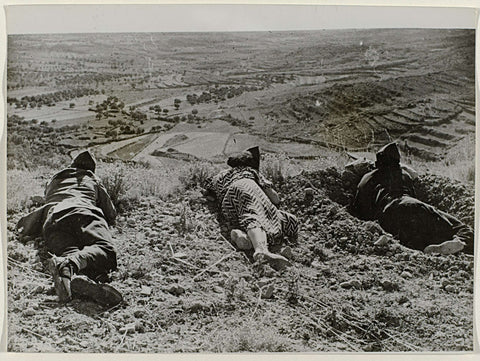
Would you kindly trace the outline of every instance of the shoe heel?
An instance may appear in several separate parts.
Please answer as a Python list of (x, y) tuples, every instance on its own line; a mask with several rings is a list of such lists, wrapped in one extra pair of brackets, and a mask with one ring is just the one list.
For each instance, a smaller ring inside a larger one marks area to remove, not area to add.
[(47, 267), (53, 278), (54, 283), (54, 287), (59, 300), (61, 303), (65, 303), (71, 300), (70, 280), (64, 277), (61, 277), (58, 268), (58, 264), (56, 258), (53, 257), (48, 260)]

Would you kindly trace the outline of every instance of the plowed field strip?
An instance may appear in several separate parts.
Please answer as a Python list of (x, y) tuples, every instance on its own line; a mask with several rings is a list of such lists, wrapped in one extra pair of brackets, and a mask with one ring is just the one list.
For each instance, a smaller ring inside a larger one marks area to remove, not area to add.
[(445, 147), (448, 145), (445, 143), (437, 140), (432, 138), (432, 137), (427, 138), (417, 134), (410, 134), (408, 138), (413, 141), (423, 144), (429, 147)]
[(108, 156), (115, 157), (115, 156), (123, 160), (132, 160), (135, 156), (141, 152), (150, 144), (157, 139), (157, 134), (152, 134), (151, 136), (145, 137), (139, 140), (131, 142), (127, 144), (108, 153), (107, 154)]
[(389, 122), (401, 125), (405, 127), (410, 127), (414, 125), (418, 125), (422, 124), (420, 122), (416, 122), (414, 123), (410, 121), (403, 121), (394, 117), (393, 113), (391, 113), (387, 115), (383, 115), (381, 116)]
[(439, 131), (436, 129), (429, 127), (424, 127), (418, 130), (418, 132), (422, 134), (432, 136), (439, 139), (448, 140), (454, 140), (454, 141), (458, 140), (458, 137), (450, 133)]
[(467, 106), (473, 108), (475, 108), (475, 101), (465, 100), (453, 100), (454, 104), (457, 103), (461, 105), (462, 106)]
[(475, 109), (470, 108), (466, 107), (462, 107), (464, 112), (468, 113), (468, 114), (476, 116), (475, 115)]
[(406, 119), (414, 124), (417, 124), (421, 123), (421, 116), (418, 115), (418, 114), (408, 111), (410, 110), (404, 109), (398, 109), (392, 111), (392, 114), (402, 117)]
[(451, 77), (442, 77), (442, 76), (435, 81), (438, 83), (440, 83), (448, 85), (447, 89), (451, 89), (452, 85), (454, 87), (460, 87), (463, 85), (454, 79), (453, 81)]

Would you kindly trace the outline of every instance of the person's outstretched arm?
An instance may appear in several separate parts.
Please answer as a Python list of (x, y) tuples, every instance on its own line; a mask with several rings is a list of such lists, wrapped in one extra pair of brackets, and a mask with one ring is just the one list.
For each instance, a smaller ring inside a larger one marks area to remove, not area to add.
[(110, 197), (107, 192), (104, 186), (99, 182), (97, 182), (98, 189), (97, 196), (98, 196), (97, 201), (97, 206), (101, 208), (109, 225), (113, 225), (115, 223), (115, 219), (117, 214), (115, 207), (112, 202)]
[(213, 202), (216, 200), (216, 195), (214, 181), (214, 177), (208, 177), (205, 183), (203, 195), (205, 196), (208, 201)]
[(267, 179), (259, 172), (258, 171), (259, 184), (262, 189), (274, 205), (277, 206), (279, 205), (281, 201), (279, 196), (277, 192), (273, 189), (273, 184)]
[(17, 224), (16, 227), (21, 237), (29, 236), (30, 237), (34, 237), (41, 236), (43, 223), (44, 221), (46, 205), (43, 206), (28, 214), (21, 218)]
[(351, 205), (351, 212), (355, 217), (366, 220), (372, 220), (374, 216), (373, 192), (374, 184), (371, 184), (371, 173), (368, 173), (362, 178), (357, 187), (357, 190), (353, 201)]
[(278, 194), (274, 189), (270, 187), (271, 188), (265, 188), (264, 190), (265, 194), (269, 197), (270, 201), (276, 206), (277, 206), (281, 203), (280, 198)]

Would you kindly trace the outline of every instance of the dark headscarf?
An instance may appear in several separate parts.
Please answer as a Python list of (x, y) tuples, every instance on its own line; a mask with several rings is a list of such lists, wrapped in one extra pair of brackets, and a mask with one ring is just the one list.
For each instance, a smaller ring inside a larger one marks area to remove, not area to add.
[(393, 142), (386, 145), (379, 150), (376, 154), (376, 162), (375, 164), (376, 168), (394, 167), (399, 166), (400, 160), (400, 155), (398, 147), (396, 143)]
[(227, 163), (229, 166), (234, 167), (248, 166), (253, 168), (259, 171), (260, 161), (260, 154), (259, 147), (255, 146), (228, 158)]
[(70, 167), (88, 170), (95, 172), (96, 164), (96, 163), (92, 155), (91, 155), (89, 151), (84, 151), (76, 156), (72, 163), (71, 163)]

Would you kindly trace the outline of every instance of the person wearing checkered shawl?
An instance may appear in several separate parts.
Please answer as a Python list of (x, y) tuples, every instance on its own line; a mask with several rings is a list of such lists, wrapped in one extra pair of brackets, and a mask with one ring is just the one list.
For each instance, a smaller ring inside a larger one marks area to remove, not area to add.
[(254, 147), (230, 157), (226, 163), (232, 168), (223, 171), (212, 178), (207, 186), (207, 190), (216, 198), (222, 214), (231, 229), (231, 239), (238, 249), (246, 250), (254, 248), (253, 259), (269, 263), (275, 269), (280, 270), (285, 268), (291, 264), (284, 256), (273, 253), (269, 250), (269, 246), (277, 245), (283, 241), (284, 237), (291, 241), (296, 241), (298, 234), (298, 221), (295, 216), (278, 208), (280, 199), (271, 182), (266, 179), (259, 171), (260, 161), (259, 147)]

